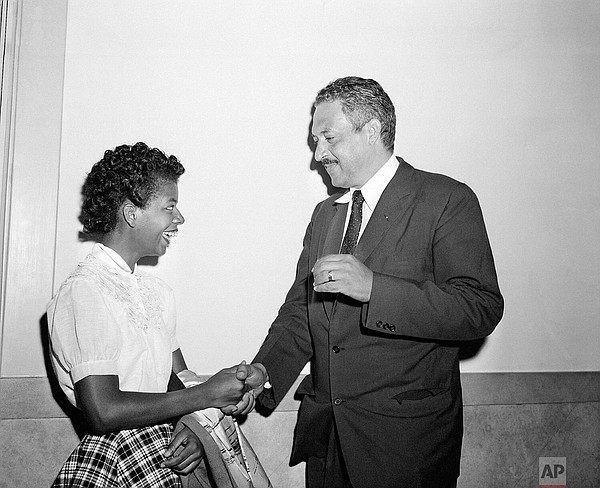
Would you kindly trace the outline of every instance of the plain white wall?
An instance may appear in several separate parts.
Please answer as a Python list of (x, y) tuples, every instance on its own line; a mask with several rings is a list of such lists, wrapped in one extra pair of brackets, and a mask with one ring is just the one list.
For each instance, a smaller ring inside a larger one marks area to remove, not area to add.
[(463, 371), (599, 370), (600, 256), (597, 244), (600, 227), (600, 94), (600, 3), (593, 1), (358, 1), (228, 1), (70, 0), (68, 13), (55, 288), (91, 247), (77, 241), (81, 184), (87, 171), (108, 147), (142, 140), (180, 158), (188, 170), (180, 182), (180, 207), (187, 220), (169, 251), (150, 272), (160, 275), (175, 289), (178, 302), (180, 343), (191, 368), (205, 374), (254, 356), (292, 281), (304, 231), (314, 205), (328, 195), (320, 176), (311, 166), (312, 158), (308, 143), (311, 104), (317, 91), (334, 78), (352, 74), (377, 79), (395, 102), (398, 117), (396, 153), (421, 169), (448, 174), (469, 184), (480, 197), (506, 303), (505, 318), (475, 358), (463, 362)]

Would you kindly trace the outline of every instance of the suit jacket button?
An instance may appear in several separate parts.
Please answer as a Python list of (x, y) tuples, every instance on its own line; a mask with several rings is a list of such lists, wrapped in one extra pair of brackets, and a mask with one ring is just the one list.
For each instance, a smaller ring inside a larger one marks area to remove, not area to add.
[(337, 346), (333, 346), (332, 351), (337, 354), (338, 353), (340, 352), (340, 348)]
[(339, 398), (336, 398), (334, 401), (334, 405), (338, 406), (342, 404), (343, 402), (343, 400)]

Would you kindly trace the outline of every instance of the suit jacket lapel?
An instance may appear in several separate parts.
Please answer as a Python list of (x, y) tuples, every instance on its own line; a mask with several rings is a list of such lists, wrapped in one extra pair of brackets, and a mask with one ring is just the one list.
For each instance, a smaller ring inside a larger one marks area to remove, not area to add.
[[(397, 158), (400, 165), (394, 176), (382, 194), (376, 207), (358, 243), (354, 254), (357, 259), (363, 263), (376, 248), (379, 243), (391, 226), (395, 225), (408, 208), (401, 204), (401, 200), (410, 194), (413, 183), (412, 180), (414, 168), (407, 163), (401, 158)], [(330, 254), (338, 254), (342, 241), (348, 204), (337, 204), (332, 200), (328, 213), (324, 218), (323, 224), (327, 229), (324, 239), (320, 244), (318, 258)], [(327, 318), (331, 320), (332, 315), (338, 295), (324, 293), (322, 297), (323, 304)]]
[[(324, 224), (327, 226), (327, 232), (318, 257), (322, 257), (331, 254), (338, 254), (341, 244), (343, 235), (344, 227), (348, 204), (337, 204), (331, 201), (331, 207), (330, 211), (331, 215), (326, 217), (328, 223)], [(337, 296), (337, 294), (328, 293), (324, 293), (322, 300), (326, 316), (330, 321)]]
[(400, 165), (394, 176), (382, 194), (376, 207), (357, 245), (354, 255), (359, 261), (364, 262), (375, 249), (383, 237), (393, 224), (394, 225), (407, 209), (401, 204), (401, 200), (411, 193), (412, 177), (414, 168), (407, 163), (401, 158), (397, 158)]
[(348, 204), (338, 204), (332, 203), (332, 214), (323, 246), (319, 257), (331, 254), (338, 254), (339, 252), (343, 236), (344, 227)]

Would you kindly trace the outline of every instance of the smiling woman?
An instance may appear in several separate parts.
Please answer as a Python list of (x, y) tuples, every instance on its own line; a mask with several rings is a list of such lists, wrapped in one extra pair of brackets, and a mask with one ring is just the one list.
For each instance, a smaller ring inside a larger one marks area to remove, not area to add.
[(139, 142), (133, 146), (123, 145), (105, 152), (103, 159), (93, 166), (85, 181), (82, 192), (84, 199), (80, 219), (87, 234), (106, 234), (114, 230), (119, 222), (120, 205), (128, 202), (142, 209), (147, 206), (152, 197), (156, 196), (164, 183), (174, 184), (176, 189), (179, 177), (186, 171), (175, 156), (167, 156), (158, 149), (149, 148), (146, 144)]
[(178, 196), (178, 178), (185, 170), (174, 155), (167, 157), (159, 150), (150, 148), (143, 143), (138, 143), (133, 146), (121, 145), (113, 151), (107, 150), (102, 161), (94, 165), (83, 187), (84, 200), (80, 219), (84, 227), (84, 231), (90, 234), (101, 234), (101, 241), (110, 248), (118, 252), (132, 270), (141, 257), (163, 255), (170, 240), (175, 234), (179, 225), (184, 224), (184, 219), (177, 208)]
[[(132, 232), (132, 242), (135, 246), (124, 249), (122, 255), (132, 268), (139, 259), (148, 256), (162, 256), (165, 252), (170, 241), (177, 233), (178, 226), (184, 223), (184, 218), (176, 206), (178, 199), (178, 188), (176, 183), (170, 182), (164, 182), (159, 184), (155, 194), (150, 199), (145, 206), (141, 208), (130, 202), (125, 202), (122, 211), (124, 220)], [(108, 242), (113, 243), (114, 239), (107, 239)]]
[(219, 372), (204, 383), (178, 389), (172, 386), (187, 367), (175, 335), (175, 308), (172, 290), (161, 280), (138, 269), (137, 263), (142, 257), (163, 255), (184, 219), (178, 208), (178, 180), (185, 170), (175, 156), (166, 156), (162, 151), (137, 143), (106, 151), (103, 158), (93, 166), (84, 184), (81, 219), (85, 233), (94, 235), (98, 240), (91, 252), (67, 278), (48, 306), (48, 322), (52, 364), (60, 385), (70, 402), (82, 411), (88, 423), (89, 431), (64, 465), (53, 487), (72, 486), (71, 481), (84, 479), (92, 484), (111, 479), (115, 486), (132, 486), (142, 479), (145, 486), (180, 487), (180, 475), (189, 475), (202, 461), (203, 448), (196, 434), (187, 426), (173, 434), (171, 419), (199, 410), (209, 408), (232, 412), (246, 413), (253, 405), (253, 391), (248, 392), (243, 380), (252, 378), (245, 366), (231, 367)]

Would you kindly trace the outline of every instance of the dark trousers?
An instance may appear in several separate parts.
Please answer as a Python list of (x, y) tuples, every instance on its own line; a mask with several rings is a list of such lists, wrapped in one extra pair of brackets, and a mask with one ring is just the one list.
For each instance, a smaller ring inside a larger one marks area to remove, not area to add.
[(349, 480), (346, 467), (344, 462), (335, 424), (333, 424), (330, 433), (327, 450), (325, 458), (310, 456), (306, 463), (306, 488), (353, 488)]
[[(312, 456), (306, 461), (306, 488), (354, 488), (349, 479), (346, 466), (344, 461), (339, 439), (335, 425), (333, 425), (330, 432), (329, 441), (325, 458)], [(423, 486), (422, 488), (457, 488), (457, 479), (451, 480), (436, 481), (434, 486)]]

